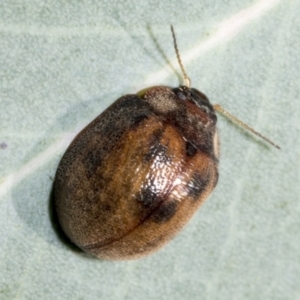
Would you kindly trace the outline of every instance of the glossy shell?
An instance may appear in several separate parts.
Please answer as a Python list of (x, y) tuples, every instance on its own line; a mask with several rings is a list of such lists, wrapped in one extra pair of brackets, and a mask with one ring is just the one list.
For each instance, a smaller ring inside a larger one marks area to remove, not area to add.
[(160, 86), (151, 88), (138, 94), (126, 95), (119, 99), (79, 133), (63, 156), (58, 168), (54, 185), (55, 205), (59, 222), (66, 235), (83, 250), (100, 258), (109, 259), (135, 259), (149, 254), (159, 249), (179, 232), (215, 187), (218, 177), (218, 139), (216, 129), (216, 115), (206, 96), (197, 90), (184, 87), (172, 89)]

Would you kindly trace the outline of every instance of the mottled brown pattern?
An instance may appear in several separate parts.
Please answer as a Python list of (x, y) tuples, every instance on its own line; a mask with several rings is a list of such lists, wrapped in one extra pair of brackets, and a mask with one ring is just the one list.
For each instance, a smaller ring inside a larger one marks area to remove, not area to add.
[(218, 158), (214, 152), (213, 138), (216, 131), (214, 113), (201, 99), (190, 99), (190, 92), (182, 102), (171, 89), (164, 87), (154, 87), (143, 94), (142, 98), (136, 95), (127, 95), (118, 100), (79, 134), (66, 152), (58, 168), (54, 188), (54, 193), (58, 219), (63, 229), (72, 241), (84, 250), (99, 257), (109, 259), (133, 259), (146, 255), (159, 249), (177, 233), (188, 221), (215, 186), (217, 179)]

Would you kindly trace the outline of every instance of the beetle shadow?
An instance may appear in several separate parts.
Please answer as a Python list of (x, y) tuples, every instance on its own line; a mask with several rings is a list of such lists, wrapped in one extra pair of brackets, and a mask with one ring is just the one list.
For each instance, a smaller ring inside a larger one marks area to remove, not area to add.
[(53, 180), (51, 190), (48, 203), (49, 203), (48, 207), (50, 222), (52, 226), (52, 228), (60, 242), (64, 244), (66, 246), (72, 251), (78, 253), (84, 253), (84, 251), (73, 243), (67, 236), (62, 229), (60, 225), (55, 207), (54, 190), (54, 182)]

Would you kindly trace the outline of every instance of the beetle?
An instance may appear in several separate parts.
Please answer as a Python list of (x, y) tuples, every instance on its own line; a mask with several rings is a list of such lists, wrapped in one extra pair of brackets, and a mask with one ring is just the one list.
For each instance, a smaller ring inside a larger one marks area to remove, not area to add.
[(185, 85), (175, 88), (157, 86), (146, 89), (136, 94), (125, 95), (117, 100), (78, 134), (62, 158), (57, 170), (54, 183), (54, 193), (55, 207), (60, 225), (69, 239), (83, 250), (100, 258), (115, 260), (135, 259), (157, 251), (177, 234), (190, 219), (216, 186), (218, 179), (219, 143), (216, 125), (217, 121), (216, 110), (223, 113), (243, 127), (248, 129), (276, 147), (276, 145), (231, 115), (218, 105), (211, 105), (207, 97), (200, 91), (190, 87), (190, 80), (186, 74), (180, 59), (173, 27), (171, 26), (175, 49), (178, 61), (184, 76)]

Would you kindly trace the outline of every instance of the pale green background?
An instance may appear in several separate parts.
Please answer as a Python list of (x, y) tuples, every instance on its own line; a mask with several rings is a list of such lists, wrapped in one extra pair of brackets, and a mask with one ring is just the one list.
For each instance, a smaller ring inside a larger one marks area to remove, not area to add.
[[(91, 1), (1, 0), (0, 6), (0, 144), (4, 149), (0, 149), (0, 299), (286, 299), (300, 299), (300, 136), (300, 20), (300, 2), (291, 0), (242, 0), (214, 1), (210, 0), (160, 1)], [(152, 83), (176, 86), (180, 83), (169, 27), (171, 23), (175, 26), (180, 50), (193, 85), (207, 94), (213, 103), (219, 103), (244, 121), (282, 146), (281, 152), (265, 144), (220, 116), (218, 123), (221, 145), (220, 178), (214, 193), (181, 233), (161, 251), (147, 258), (135, 261), (115, 262), (100, 261), (74, 251), (59, 239), (51, 223), (49, 213), (49, 199), (53, 178), (60, 159), (73, 135), (117, 98), (127, 93), (133, 93)], [(205, 51), (201, 48), (214, 39), (216, 43)], [(230, 31), (240, 27), (237, 35), (230, 37)], [(199, 46), (201, 50), (189, 56), (189, 51)], [(230, 30), (218, 37), (218, 30), (226, 28)], [(169, 76), (158, 76), (165, 67)], [(241, 29), (238, 20), (247, 21)], [(238, 14), (245, 10), (240, 19)]]

